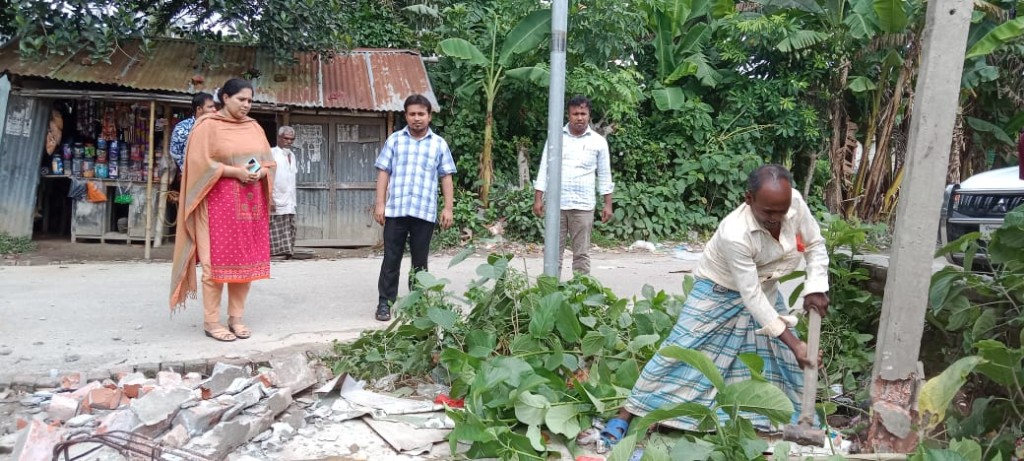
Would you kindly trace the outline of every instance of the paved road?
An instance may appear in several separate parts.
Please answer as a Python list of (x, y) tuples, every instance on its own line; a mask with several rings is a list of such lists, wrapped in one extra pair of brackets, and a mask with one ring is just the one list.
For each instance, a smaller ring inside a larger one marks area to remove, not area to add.
[[(251, 339), (221, 344), (203, 336), (200, 303), (193, 300), (185, 311), (171, 316), (167, 307), (170, 263), (107, 263), (0, 267), (0, 375), (63, 373), (67, 371), (100, 371), (127, 365), (170, 363), (221, 357), (248, 357), (284, 348), (316, 344), (323, 347), (333, 340), (353, 339), (363, 330), (384, 325), (372, 318), (377, 296), (376, 285), (381, 259), (377, 257), (273, 263), (271, 280), (256, 282), (250, 296), (246, 320), (255, 333)], [(683, 275), (672, 271), (690, 270), (695, 263), (674, 259), (667, 255), (602, 253), (593, 256), (593, 274), (620, 296), (638, 296), (644, 283), (669, 292), (679, 292)], [(449, 269), (450, 256), (432, 257), (433, 274), (451, 280), (451, 286), (459, 295), (475, 275), (475, 268), (485, 260), (482, 256), (471, 258)], [(540, 257), (516, 258), (514, 267), (525, 270), (532, 276), (543, 272)]]

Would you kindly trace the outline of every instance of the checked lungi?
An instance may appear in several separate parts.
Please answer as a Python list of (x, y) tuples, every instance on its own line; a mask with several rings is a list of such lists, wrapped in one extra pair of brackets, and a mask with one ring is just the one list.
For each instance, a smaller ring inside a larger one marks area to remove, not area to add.
[[(744, 307), (740, 293), (723, 287), (705, 279), (698, 279), (688, 297), (676, 325), (660, 347), (673, 346), (701, 351), (710, 358), (721, 372), (727, 384), (751, 379), (750, 369), (738, 358), (742, 353), (755, 353), (764, 360), (763, 377), (783, 390), (795, 406), (794, 423), (799, 415), (800, 397), (803, 389), (802, 370), (791, 350), (780, 339), (755, 333), (760, 327)], [(624, 407), (634, 415), (643, 416), (654, 410), (669, 408), (683, 402), (692, 402), (712, 407), (717, 390), (701, 372), (680, 361), (657, 354), (645, 366)], [(758, 430), (767, 431), (779, 430), (767, 417), (740, 411), (741, 416), (751, 422)], [(682, 417), (660, 423), (680, 430), (698, 431), (697, 422), (692, 418)], [(774, 289), (776, 298), (775, 308), (782, 315), (787, 311), (782, 295)], [(719, 410), (718, 415), (720, 422), (729, 421), (726, 412)]]
[(297, 229), (295, 221), (295, 214), (285, 214), (281, 215), (270, 215), (270, 256), (293, 255)]

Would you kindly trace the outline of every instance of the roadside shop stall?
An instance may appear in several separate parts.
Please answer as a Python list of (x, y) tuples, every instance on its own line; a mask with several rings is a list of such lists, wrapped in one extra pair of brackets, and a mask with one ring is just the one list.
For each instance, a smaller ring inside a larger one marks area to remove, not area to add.
[(17, 53), (17, 42), (0, 47), (0, 84), (0, 98), (7, 96), (8, 104), (0, 104), (0, 185), (9, 193), (0, 195), (0, 231), (11, 235), (115, 243), (144, 242), (148, 259), (150, 246), (159, 246), (175, 233), (178, 170), (168, 154), (171, 130), (179, 121), (191, 116), (190, 98), (199, 91), (212, 94), (227, 79), (240, 76), (251, 80), (256, 90), (250, 115), (262, 126), (271, 145), (275, 145), (277, 127), (291, 124), (299, 136), (292, 148), (297, 161), (297, 246), (369, 246), (381, 241), (382, 229), (372, 218), (375, 185), (374, 158), (403, 111), (403, 100), (413, 93), (423, 94), (438, 107), (420, 54), (409, 50), (355, 49), (326, 60), (314, 54), (296, 54), (296, 63), (277, 63), (268, 52), (240, 45), (215, 44), (203, 51), (198, 43), (175, 39), (153, 39), (150, 50), (143, 52), (137, 43), (128, 43), (106, 62), (95, 62), (85, 53), (23, 60)]

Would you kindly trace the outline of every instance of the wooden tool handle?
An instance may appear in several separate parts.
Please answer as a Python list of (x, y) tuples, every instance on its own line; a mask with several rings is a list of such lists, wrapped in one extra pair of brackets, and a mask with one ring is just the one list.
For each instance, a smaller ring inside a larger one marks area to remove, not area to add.
[(814, 367), (809, 367), (804, 369), (804, 386), (801, 404), (801, 411), (800, 422), (813, 423), (818, 377), (818, 357), (820, 341), (821, 321), (820, 314), (814, 309), (808, 309), (809, 316), (807, 350), (807, 357), (814, 362)]

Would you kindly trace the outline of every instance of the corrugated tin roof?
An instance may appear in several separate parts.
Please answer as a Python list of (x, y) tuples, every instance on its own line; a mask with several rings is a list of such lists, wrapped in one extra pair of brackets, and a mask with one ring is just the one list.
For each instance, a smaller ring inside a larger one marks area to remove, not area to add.
[[(128, 56), (138, 54), (138, 43), (125, 45), (126, 52), (112, 55), (110, 64), (90, 62), (86, 53), (82, 52), (69, 56), (50, 56), (40, 59), (21, 60), (15, 42), (0, 51), (0, 73), (47, 78), (64, 82), (108, 84), (139, 90), (190, 93), (197, 91), (211, 91), (229, 78), (240, 76), (251, 69), (257, 69), (260, 75), (252, 81), (256, 88), (255, 101), (288, 106), (373, 111), (402, 111), (404, 98), (415, 93), (424, 94), (436, 107), (437, 102), (421, 59), (417, 52), (404, 50), (356, 49), (329, 60), (321, 60), (313, 53), (297, 53), (295, 66), (284, 66), (276, 63), (271, 54), (253, 47), (225, 44), (209, 47), (213, 63), (202, 66), (198, 45), (190, 41), (170, 39), (153, 40), (150, 54), (138, 61)], [(192, 78), (196, 75), (203, 76), (203, 83), (195, 84)]]

